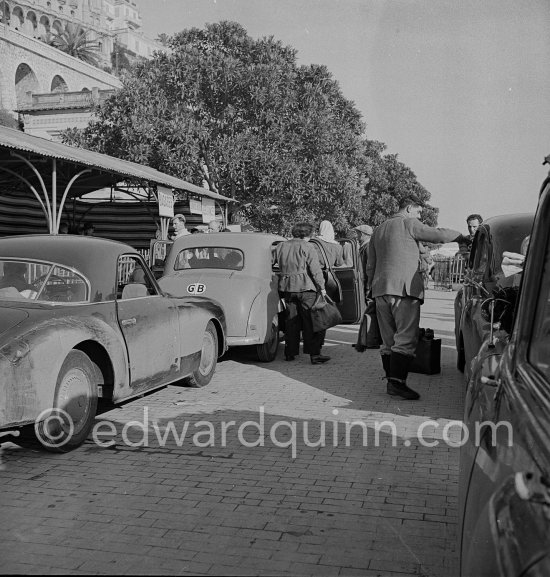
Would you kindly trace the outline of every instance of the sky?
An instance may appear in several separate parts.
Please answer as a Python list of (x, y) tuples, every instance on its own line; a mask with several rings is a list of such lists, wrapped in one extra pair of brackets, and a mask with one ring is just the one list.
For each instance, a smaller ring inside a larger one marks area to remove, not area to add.
[(386, 143), (388, 153), (396, 153), (431, 194), (430, 203), (440, 209), (439, 225), (466, 232), (465, 217), (474, 212), (486, 217), (517, 212), (535, 212), (540, 186), (548, 170), (541, 163), (550, 152), (550, 1), (544, 0), (136, 0), (141, 9), (144, 33), (154, 39), (161, 32), (169, 34), (223, 20), (238, 21), (254, 39), (270, 35), (298, 51), (298, 64), (325, 64), (339, 83), (346, 98), (353, 101), (362, 114), (368, 138)]

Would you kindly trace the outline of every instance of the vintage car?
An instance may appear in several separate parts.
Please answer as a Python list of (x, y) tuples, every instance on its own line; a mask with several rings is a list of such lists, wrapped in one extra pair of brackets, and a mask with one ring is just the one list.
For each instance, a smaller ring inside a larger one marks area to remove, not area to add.
[(544, 577), (550, 575), (550, 264), (550, 177), (544, 184), (531, 237), (522, 279), (519, 300), (508, 344), (501, 351), (484, 342), (482, 353), (474, 360), (467, 390), (464, 421), (468, 432), (463, 439), (460, 462), (459, 501), (461, 576)]
[(483, 303), (496, 291), (505, 290), (513, 286), (514, 280), (511, 276), (506, 278), (501, 266), (503, 251), (520, 253), (523, 240), (530, 234), (533, 221), (533, 214), (516, 214), (489, 218), (481, 224), (476, 233), (464, 277), (463, 286), (457, 293), (454, 306), (455, 314), (455, 333), (457, 353), (457, 366), (469, 379), (471, 362), (478, 352), (490, 329), (490, 323), (482, 314)]
[[(186, 235), (175, 240), (164, 262), (164, 271), (159, 283), (162, 289), (179, 296), (192, 295), (213, 298), (222, 305), (226, 316), (228, 346), (254, 346), (259, 361), (270, 362), (275, 358), (278, 350), (280, 326), (279, 317), (282, 307), (278, 292), (278, 277), (272, 266), (272, 252), (275, 246), (286, 239), (274, 234), (228, 232)], [(157, 246), (152, 246), (152, 253), (159, 253)], [(161, 240), (155, 245), (163, 245)]]
[[(219, 357), (226, 351), (224, 312), (218, 304), (206, 299), (170, 297), (163, 293), (140, 254), (125, 244), (91, 237), (35, 235), (3, 238), (0, 242), (0, 430), (9, 430), (37, 421), (36, 434), (42, 445), (55, 450), (70, 450), (86, 439), (94, 420), (99, 396), (119, 402), (158, 387), (184, 379), (193, 386), (204, 386), (211, 380)], [(47, 418), (52, 408), (63, 409), (66, 420)]]
[[(254, 346), (259, 360), (267, 363), (275, 359), (284, 322), (283, 307), (278, 291), (278, 265), (273, 259), (273, 248), (286, 238), (274, 234), (232, 232), (222, 233), (187, 235), (176, 240), (173, 244), (162, 241), (153, 241), (151, 249), (152, 266), (158, 269), (163, 264), (163, 274), (159, 279), (160, 286), (172, 294), (183, 295), (192, 294), (210, 297), (221, 303), (225, 311), (227, 322), (227, 339), (229, 347), (242, 346)], [(354, 323), (360, 320), (364, 304), (361, 275), (359, 271), (357, 249), (351, 241), (343, 239), (341, 243), (348, 245), (349, 263), (334, 270), (342, 289), (343, 299), (338, 305), (342, 313), (343, 322)], [(321, 248), (320, 253), (322, 266), (326, 266), (326, 257)]]

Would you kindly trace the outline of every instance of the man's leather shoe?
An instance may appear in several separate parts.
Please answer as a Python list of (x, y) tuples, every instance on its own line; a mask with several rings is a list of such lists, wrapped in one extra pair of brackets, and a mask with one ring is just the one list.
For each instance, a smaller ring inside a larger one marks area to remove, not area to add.
[(318, 354), (320, 355), (310, 355), (311, 363), (312, 364), (322, 364), (327, 362), (331, 359), (330, 358), (329, 356), (322, 355)]
[(394, 396), (399, 396), (406, 400), (416, 400), (420, 398), (420, 396), (417, 392), (410, 388), (404, 383), (397, 381), (393, 379), (388, 379), (387, 386), (387, 394)]
[(295, 360), (295, 356), (291, 355), (285, 355), (285, 361), (293, 361)]

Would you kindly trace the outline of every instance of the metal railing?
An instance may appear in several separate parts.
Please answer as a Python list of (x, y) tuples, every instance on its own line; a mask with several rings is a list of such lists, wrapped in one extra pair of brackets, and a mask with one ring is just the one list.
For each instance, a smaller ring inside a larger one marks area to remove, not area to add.
[(29, 95), (29, 99), (20, 106), (20, 110), (32, 110), (64, 108), (85, 108), (90, 107), (95, 104), (101, 104), (116, 92), (112, 89), (101, 90), (70, 92), (36, 93)]
[(461, 256), (456, 256), (452, 257), (433, 257), (434, 265), (431, 274), (434, 285), (434, 289), (439, 290), (453, 290), (453, 285), (461, 283), (463, 281), (465, 266), (465, 259)]

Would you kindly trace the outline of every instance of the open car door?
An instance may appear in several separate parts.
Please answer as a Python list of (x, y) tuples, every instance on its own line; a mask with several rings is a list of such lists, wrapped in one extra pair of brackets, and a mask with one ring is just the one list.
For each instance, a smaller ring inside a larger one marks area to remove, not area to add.
[[(341, 314), (343, 323), (352, 324), (360, 322), (365, 309), (363, 281), (363, 277), (359, 260), (359, 252), (356, 243), (349, 239), (338, 239), (338, 241), (343, 248), (343, 255), (344, 265), (332, 268), (341, 286), (342, 292), (342, 301), (337, 304)], [(314, 238), (309, 241), (319, 246), (321, 257), (321, 266), (323, 270), (328, 269), (328, 261), (326, 253), (321, 243)]]
[(359, 252), (357, 243), (350, 239), (337, 239), (343, 248), (344, 265), (340, 267), (332, 267), (342, 287), (343, 299), (339, 306), (343, 319), (343, 323), (360, 323), (365, 310), (364, 285), (363, 273), (359, 257)]

